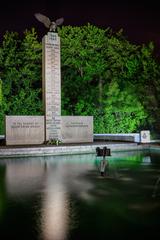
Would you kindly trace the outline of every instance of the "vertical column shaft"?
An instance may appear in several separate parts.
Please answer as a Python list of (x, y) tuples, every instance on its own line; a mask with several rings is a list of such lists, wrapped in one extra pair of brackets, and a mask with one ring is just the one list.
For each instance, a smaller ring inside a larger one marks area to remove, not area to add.
[(57, 33), (52, 32), (48, 32), (48, 34), (43, 37), (42, 42), (42, 63), (43, 85), (43, 99), (45, 114), (45, 140), (47, 141), (53, 139), (61, 139), (61, 74), (60, 53), (60, 39)]

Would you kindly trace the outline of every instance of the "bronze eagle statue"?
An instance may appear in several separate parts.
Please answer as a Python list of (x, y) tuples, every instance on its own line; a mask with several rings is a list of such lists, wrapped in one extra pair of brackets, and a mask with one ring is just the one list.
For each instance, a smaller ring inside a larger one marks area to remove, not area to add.
[(55, 21), (51, 21), (48, 17), (40, 13), (35, 13), (34, 15), (38, 21), (42, 22), (45, 26), (45, 27), (49, 28), (49, 31), (54, 32), (55, 32), (56, 28), (64, 22), (64, 18), (60, 18)]

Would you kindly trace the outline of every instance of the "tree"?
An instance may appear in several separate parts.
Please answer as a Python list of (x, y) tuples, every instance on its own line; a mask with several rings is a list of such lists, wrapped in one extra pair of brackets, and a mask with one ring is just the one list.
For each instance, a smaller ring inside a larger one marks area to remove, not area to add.
[[(130, 43), (123, 35), (123, 31), (121, 30), (114, 34), (110, 28), (103, 30), (89, 24), (87, 26), (79, 27), (63, 27), (59, 32), (61, 37), (62, 47), (62, 82), (63, 96), (62, 100), (64, 109), (63, 113), (67, 114), (86, 115), (94, 115), (94, 132), (121, 132), (136, 131), (145, 121), (147, 114), (143, 106), (140, 102), (140, 96), (135, 95), (137, 92), (135, 83), (139, 74), (141, 54), (141, 47)], [(119, 105), (119, 109), (115, 107)]]
[(62, 66), (62, 89), (63, 93), (62, 97), (63, 108), (65, 109), (65, 113), (70, 114), (75, 114), (75, 110), (82, 100), (90, 103), (94, 102), (97, 106), (100, 104), (102, 96), (102, 91), (101, 93), (103, 76), (105, 73), (106, 65), (105, 56), (103, 52), (106, 46), (106, 37), (105, 33), (110, 30), (104, 30), (88, 24), (87, 26), (79, 27), (73, 27), (69, 26), (63, 27), (59, 29), (59, 33), (61, 38), (61, 44)]
[(160, 125), (159, 121), (160, 117), (160, 65), (159, 63), (154, 56), (154, 45), (151, 41), (148, 45), (143, 45), (141, 49), (140, 67), (139, 72), (140, 74), (138, 75), (136, 84), (137, 86), (137, 93), (139, 96), (140, 100), (143, 104), (148, 114), (148, 117), (146, 122), (146, 126), (151, 130), (155, 132), (159, 132), (160, 130)]
[(41, 45), (37, 39), (37, 35), (34, 29), (29, 30), (31, 31), (26, 30), (24, 33), (24, 36), (21, 40), (18, 33), (12, 32), (6, 32), (3, 39), (0, 49), (0, 75), (2, 82), (2, 87), (3, 99), (1, 108), (1, 125), (4, 121), (4, 115), (34, 115), (41, 114), (42, 107), (41, 104), (41, 50)]
[(0, 107), (2, 104), (2, 82), (0, 78)]
[[(112, 132), (131, 132), (146, 128), (153, 130), (160, 131), (160, 126), (159, 122), (160, 114), (160, 65), (153, 55), (154, 47), (153, 42), (146, 45), (135, 45), (128, 41), (124, 35), (122, 30), (114, 33), (110, 28), (104, 29), (88, 24), (89, 25), (78, 27), (64, 26), (57, 30), (61, 38), (62, 101), (62, 115), (94, 115), (94, 131), (103, 133)], [(28, 115), (41, 114), (41, 45), (38, 41), (35, 29), (29, 31), (25, 31), (24, 36), (21, 40), (17, 33), (7, 32), (4, 36), (0, 49), (0, 78), (2, 81), (0, 93), (0, 123), (5, 114), (19, 114)]]
[(108, 133), (128, 133), (136, 131), (144, 122), (147, 116), (147, 114), (145, 111), (144, 107), (139, 100), (131, 85), (122, 91), (120, 89), (118, 85), (118, 83), (113, 81), (109, 86), (108, 91), (106, 94), (104, 113), (104, 117), (105, 131)]

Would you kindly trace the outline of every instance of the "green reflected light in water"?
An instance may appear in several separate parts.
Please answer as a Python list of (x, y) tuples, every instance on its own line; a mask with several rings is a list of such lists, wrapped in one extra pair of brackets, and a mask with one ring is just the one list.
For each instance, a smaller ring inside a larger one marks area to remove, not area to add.
[(107, 158), (109, 165), (105, 177), (100, 177), (99, 164), (101, 159), (96, 157), (95, 154), (81, 155), (46, 157), (7, 159), (0, 162), (0, 239), (31, 239), (54, 240), (73, 239), (77, 240), (82, 239), (106, 239), (106, 236), (112, 239), (119, 238), (127, 239), (132, 238), (160, 236), (159, 228), (160, 224), (159, 217), (160, 213), (159, 184), (157, 180), (160, 176), (160, 164), (159, 154), (152, 154), (145, 152), (118, 152)]

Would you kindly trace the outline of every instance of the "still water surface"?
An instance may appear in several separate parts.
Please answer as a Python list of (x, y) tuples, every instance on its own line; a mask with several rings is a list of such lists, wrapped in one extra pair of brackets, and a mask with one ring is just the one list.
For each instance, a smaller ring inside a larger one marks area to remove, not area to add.
[(139, 152), (120, 152), (108, 157), (109, 167), (105, 177), (101, 177), (99, 170), (100, 159), (93, 154), (84, 155), (60, 156), (2, 159), (0, 161), (0, 239), (5, 240), (11, 239), (14, 240), (62, 240), (111, 239), (160, 239), (160, 157), (159, 153)]

